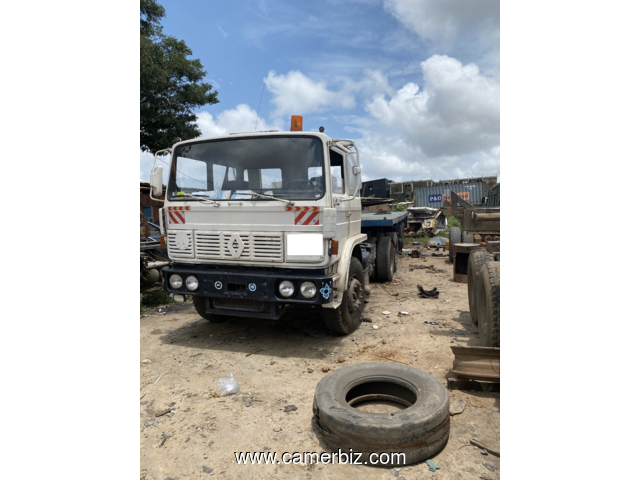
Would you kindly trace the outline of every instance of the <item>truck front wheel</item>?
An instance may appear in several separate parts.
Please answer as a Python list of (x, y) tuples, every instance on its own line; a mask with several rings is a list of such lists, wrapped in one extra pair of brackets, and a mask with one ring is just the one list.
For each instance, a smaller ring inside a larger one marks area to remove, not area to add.
[(202, 296), (193, 296), (193, 303), (195, 308), (197, 312), (202, 318), (207, 320), (213, 323), (222, 323), (227, 319), (223, 316), (220, 316), (209, 313), (206, 312), (206, 304), (207, 298)]
[(355, 258), (351, 258), (349, 270), (349, 278), (347, 289), (343, 294), (342, 301), (339, 307), (335, 309), (323, 309), (323, 319), (328, 329), (339, 335), (346, 335), (351, 333), (357, 329), (361, 323), (361, 317), (364, 306), (364, 289), (365, 285), (364, 274), (361, 263)]

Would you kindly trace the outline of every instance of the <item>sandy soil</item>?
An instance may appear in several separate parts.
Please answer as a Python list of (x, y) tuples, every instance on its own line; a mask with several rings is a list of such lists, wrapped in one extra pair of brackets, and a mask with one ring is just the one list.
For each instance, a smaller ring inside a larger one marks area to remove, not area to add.
[[(396, 281), (390, 284), (373, 284), (364, 316), (372, 321), (347, 337), (334, 337), (324, 326), (316, 310), (289, 310), (279, 322), (245, 319), (215, 325), (200, 318), (191, 304), (178, 304), (151, 310), (148, 316), (141, 318), (140, 437), (141, 477), (150, 480), (216, 478), (355, 479), (498, 479), (500, 470), (500, 459), (469, 444), (471, 437), (498, 449), (500, 437), (499, 419), (500, 393), (449, 391), (450, 402), (462, 397), (466, 402), (464, 413), (452, 417), (450, 438), (444, 450), (434, 458), (442, 467), (431, 473), (425, 463), (397, 469), (356, 465), (238, 465), (233, 452), (324, 452), (312, 426), (312, 401), (316, 385), (323, 376), (322, 368), (336, 369), (346, 365), (373, 361), (406, 363), (430, 373), (446, 384), (445, 376), (452, 366), (451, 345), (478, 345), (477, 330), (470, 320), (466, 284), (453, 283), (450, 264), (442, 257), (429, 257), (424, 260), (402, 257)], [(217, 379), (224, 373), (234, 373), (240, 382), (240, 393), (223, 397), (215, 397)], [(417, 294), (417, 283), (429, 290), (436, 286), (441, 293), (438, 299), (421, 299)], [(435, 273), (423, 268), (411, 269), (430, 265), (445, 272)], [(286, 405), (295, 405), (297, 410), (285, 413)], [(424, 321), (437, 322), (438, 326), (426, 326)], [(399, 316), (400, 311), (410, 312), (408, 316)]]

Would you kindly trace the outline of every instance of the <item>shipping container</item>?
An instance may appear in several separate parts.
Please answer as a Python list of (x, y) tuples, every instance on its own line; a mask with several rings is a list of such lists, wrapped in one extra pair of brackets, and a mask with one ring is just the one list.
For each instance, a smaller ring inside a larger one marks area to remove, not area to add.
[(369, 197), (373, 196), (376, 198), (390, 198), (390, 190), (389, 186), (391, 182), (389, 179), (384, 178), (382, 179), (374, 180), (363, 182), (362, 186), (361, 197)]
[(446, 185), (439, 185), (427, 187), (420, 187), (416, 188), (416, 194), (415, 199), (417, 207), (424, 207), (439, 208), (443, 207), (443, 200), (451, 201), (450, 192), (453, 191), (457, 194), (464, 200), (473, 205), (478, 205), (483, 204), (483, 190), (481, 182), (472, 182), (470, 183), (462, 183)]
[(500, 184), (497, 184), (496, 186), (490, 189), (487, 195), (487, 207), (499, 207), (500, 205)]

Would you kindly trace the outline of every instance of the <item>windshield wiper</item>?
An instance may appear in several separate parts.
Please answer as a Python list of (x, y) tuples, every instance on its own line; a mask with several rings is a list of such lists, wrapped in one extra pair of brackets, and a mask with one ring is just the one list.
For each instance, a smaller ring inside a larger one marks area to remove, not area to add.
[(178, 199), (178, 201), (182, 197), (190, 197), (195, 199), (201, 203), (208, 205), (213, 205), (216, 207), (220, 207), (221, 204), (212, 200), (208, 199), (204, 199), (198, 196), (187, 193), (184, 193), (180, 195), (171, 195), (170, 198), (172, 200)]
[(279, 201), (286, 203), (287, 203), (288, 206), (293, 206), (296, 204), (295, 203), (289, 200), (282, 199), (274, 196), (267, 195), (256, 193), (258, 192), (251, 191), (251, 194), (256, 195), (256, 196)]

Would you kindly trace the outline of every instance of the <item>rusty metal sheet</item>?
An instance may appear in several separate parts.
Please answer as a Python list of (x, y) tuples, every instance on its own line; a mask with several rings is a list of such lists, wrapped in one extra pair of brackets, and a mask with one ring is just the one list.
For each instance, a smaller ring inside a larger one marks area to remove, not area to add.
[(479, 347), (451, 346), (452, 351), (455, 356), (453, 363), (453, 367), (452, 372), (460, 377), (476, 380), (491, 380), (495, 381), (500, 379), (500, 348), (488, 347)]

